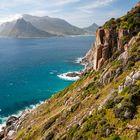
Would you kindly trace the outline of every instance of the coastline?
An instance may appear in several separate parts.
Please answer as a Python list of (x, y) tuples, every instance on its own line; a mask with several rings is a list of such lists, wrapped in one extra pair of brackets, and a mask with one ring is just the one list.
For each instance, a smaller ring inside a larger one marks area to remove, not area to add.
[(24, 114), (27, 112), (29, 112), (33, 110), (37, 107), (45, 102), (46, 101), (40, 101), (39, 103), (30, 105), (30, 106), (25, 107), (25, 109), (17, 111), (17, 112), (11, 115), (5, 117), (1, 117), (3, 120), (1, 124), (0, 125), (0, 132), (4, 129), (2, 128), (6, 126), (6, 124), (7, 120), (11, 117), (14, 116), (18, 118), (19, 118)]
[[(6, 131), (6, 136), (11, 137), (16, 133), (16, 129), (17, 131), (19, 126), (20, 128), (20, 123), (23, 121), (26, 116), (32, 112), (38, 107), (43, 104), (49, 101), (49, 100), (53, 95), (51, 97), (34, 105), (27, 106), (25, 109), (21, 110), (20, 109), (17, 113), (7, 116), (8, 117), (3, 117), (3, 120), (1, 124), (0, 125), (0, 138), (1, 136), (1, 135), (5, 135), (5, 129)], [(85, 71), (87, 66), (88, 65), (84, 63), (81, 61), (85, 58), (83, 57), (79, 57), (73, 62), (79, 64), (85, 66), (83, 67), (85, 68), (80, 71), (76, 71), (63, 73), (59, 75), (56, 75), (60, 78), (64, 80), (73, 81), (77, 81), (82, 75)], [(8, 122), (11, 121), (11, 124), (15, 126), (13, 126), (14, 129), (7, 131), (9, 130), (7, 130), (9, 126), (6, 124), (10, 123)], [(11, 120), (14, 118), (15, 118), (15, 120)]]

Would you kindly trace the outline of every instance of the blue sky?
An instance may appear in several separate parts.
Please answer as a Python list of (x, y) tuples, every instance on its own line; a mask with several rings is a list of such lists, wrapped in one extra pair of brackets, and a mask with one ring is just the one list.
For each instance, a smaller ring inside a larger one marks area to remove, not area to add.
[(84, 27), (89, 25), (93, 23), (94, 22), (98, 24), (99, 25), (101, 25), (106, 21), (113, 17), (117, 18), (123, 15), (134, 6), (140, 0), (0, 0), (0, 23), (2, 23), (6, 21), (10, 21), (16, 19), (22, 15), (23, 14), (30, 14), (40, 16), (48, 16), (62, 18), (66, 20), (72, 24), (80, 27)]

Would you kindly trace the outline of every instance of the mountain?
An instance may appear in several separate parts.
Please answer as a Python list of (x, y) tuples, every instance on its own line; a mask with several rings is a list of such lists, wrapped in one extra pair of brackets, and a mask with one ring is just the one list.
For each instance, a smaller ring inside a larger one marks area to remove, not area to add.
[(3, 28), (0, 33), (1, 36), (14, 37), (22, 38), (37, 37), (49, 37), (54, 36), (54, 35), (44, 31), (42, 31), (33, 26), (31, 23), (26, 21), (23, 18), (19, 19), (15, 22), (15, 25), (14, 22), (3, 24)]
[(29, 21), (32, 25), (41, 30), (55, 34), (62, 35), (79, 35), (84, 34), (87, 32), (85, 31), (84, 30), (72, 25), (66, 21), (62, 19), (56, 18), (52, 18), (47, 16), (41, 17), (33, 16), (29, 15), (25, 14), (27, 15), (23, 15), (23, 18), (27, 21)]
[[(72, 25), (66, 21), (62, 19), (58, 18), (54, 18), (46, 16), (42, 17), (39, 17), (25, 14), (22, 16), (22, 20), (24, 20), (24, 23), (20, 23), (20, 24), (24, 24), (24, 28), (24, 29), (22, 29), (23, 27), (18, 25), (18, 31), (19, 30), (24, 30), (26, 26), (28, 28), (27, 26), (31, 26), (30, 27), (30, 33), (22, 33), (22, 35), (19, 34), (21, 33), (17, 33), (17, 30), (17, 29), (12, 29), (16, 27), (18, 23), (21, 19), (16, 20), (18, 21), (7, 22), (1, 25), (0, 26), (0, 36), (8, 37), (12, 37), (12, 36), (16, 37), (16, 33), (18, 37), (46, 37), (56, 35), (62, 36), (67, 35), (80, 35), (95, 34), (95, 30), (97, 29), (97, 25), (95, 23), (91, 26), (83, 29)], [(31, 31), (32, 28), (33, 30), (34, 31)], [(25, 25), (25, 21), (26, 23), (26, 25)], [(19, 28), (19, 27), (22, 28), (20, 29)], [(36, 31), (36, 35), (35, 33)], [(13, 36), (12, 34), (13, 32)]]
[(4, 31), (5, 34), (7, 34), (11, 31), (15, 24), (15, 21), (11, 22), (8, 22), (4, 23), (1, 25), (0, 26), (0, 33)]
[(95, 34), (95, 33), (99, 26), (95, 23), (91, 24), (93, 25), (83, 28), (84, 30), (91, 34)]
[(89, 51), (83, 59), (82, 63), (86, 64), (86, 70), (81, 73), (81, 78), (60, 92), (54, 95), (39, 106), (33, 110), (24, 112), (20, 117), (11, 116), (7, 121), (6, 125), (0, 133), (0, 137), (3, 138), (19, 140), (23, 139), (30, 140), (51, 140), (55, 139), (62, 140), (140, 140), (140, 21), (140, 2), (134, 8), (125, 15), (117, 19), (112, 18), (97, 30), (95, 44)]

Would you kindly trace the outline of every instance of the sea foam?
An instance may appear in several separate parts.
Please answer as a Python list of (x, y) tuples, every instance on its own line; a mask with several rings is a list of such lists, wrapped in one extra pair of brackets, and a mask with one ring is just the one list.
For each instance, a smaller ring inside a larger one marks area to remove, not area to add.
[[(79, 79), (81, 77), (77, 76), (73, 77), (67, 76), (67, 74), (72, 73), (74, 72), (66, 72), (68, 73), (64, 73), (56, 76), (58, 76), (58, 77), (64, 80), (71, 81), (75, 81)], [(77, 73), (79, 72), (75, 72), (73, 73)]]

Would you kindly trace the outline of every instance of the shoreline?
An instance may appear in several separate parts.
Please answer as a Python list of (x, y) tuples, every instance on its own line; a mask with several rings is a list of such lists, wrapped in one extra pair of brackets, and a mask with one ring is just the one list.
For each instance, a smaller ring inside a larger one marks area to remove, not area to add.
[(20, 118), (24, 112), (28, 112), (33, 110), (37, 107), (45, 102), (47, 100), (43, 101), (38, 101), (40, 102), (36, 104), (32, 104), (29, 106), (25, 107), (25, 109), (20, 110), (13, 114), (8, 116), (2, 117), (1, 115), (1, 117), (3, 120), (1, 124), (0, 125), (0, 133), (3, 129), (2, 128), (6, 126), (6, 123), (8, 119), (12, 116), (14, 116), (18, 118)]
[(47, 37), (10, 37), (4, 36), (0, 36), (0, 39), (45, 39), (54, 38), (61, 37), (59, 38), (70, 37), (82, 37), (91, 36), (95, 36), (95, 34), (84, 34), (86, 35), (82, 34), (84, 35), (80, 34), (82, 35), (59, 35)]
[[(25, 109), (17, 111), (17, 112), (8, 116), (4, 117), (3, 118), (4, 122), (3, 120), (2, 123), (0, 125), (0, 137), (2, 133), (6, 131), (5, 130), (7, 129), (7, 123), (10, 119), (11, 118), (15, 117), (16, 118), (15, 122), (13, 122), (16, 128), (17, 131), (17, 127), (21, 126), (19, 124), (24, 118), (24, 117), (33, 111), (39, 106), (43, 104), (49, 100), (49, 98), (43, 101), (41, 101), (38, 103), (33, 105), (33, 104), (29, 106), (25, 107)], [(59, 75), (56, 75), (60, 78), (64, 80), (75, 81), (77, 81), (85, 71), (87, 66), (86, 64), (82, 63), (82, 60), (85, 58), (83, 57), (79, 57), (75, 60), (74, 64), (75, 63), (85, 66), (83, 67), (85, 68), (80, 71), (76, 71), (63, 73)], [(11, 137), (13, 135), (10, 131), (13, 131), (14, 134), (15, 132), (14, 130), (10, 130), (8, 133), (10, 133)]]

